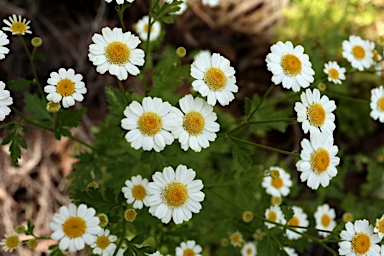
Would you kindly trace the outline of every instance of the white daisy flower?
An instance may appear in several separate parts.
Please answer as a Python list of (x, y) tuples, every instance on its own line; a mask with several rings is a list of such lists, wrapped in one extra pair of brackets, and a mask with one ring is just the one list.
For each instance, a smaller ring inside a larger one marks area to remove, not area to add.
[(196, 152), (200, 152), (202, 148), (206, 148), (209, 147), (209, 142), (216, 139), (216, 134), (220, 129), (220, 125), (216, 122), (217, 118), (216, 113), (213, 112), (213, 107), (209, 105), (202, 99), (197, 97), (194, 99), (192, 95), (187, 95), (178, 101), (182, 111), (176, 108), (173, 111), (179, 118), (183, 120), (182, 124), (177, 129), (172, 132), (175, 138), (179, 140), (182, 149), (186, 151), (190, 148)]
[(295, 92), (300, 91), (301, 87), (304, 88), (308, 87), (314, 80), (313, 76), (315, 73), (311, 67), (312, 65), (307, 54), (304, 54), (304, 48), (300, 45), (293, 47), (293, 44), (289, 41), (284, 43), (280, 41), (270, 47), (271, 51), (266, 57), (267, 66), (268, 70), (273, 73), (272, 80), (276, 85), (282, 83), (282, 86), (287, 89), (291, 89)]
[(141, 49), (137, 49), (137, 47), (141, 41), (138, 37), (128, 32), (123, 32), (121, 28), (114, 27), (112, 31), (109, 27), (102, 28), (102, 34), (94, 34), (92, 38), (93, 44), (89, 45), (89, 53), (88, 55), (89, 59), (96, 67), (97, 72), (103, 74), (108, 71), (111, 75), (115, 75), (120, 80), (126, 80), (128, 77), (128, 73), (132, 75), (136, 75), (140, 73), (140, 70), (135, 66), (143, 66), (144, 62), (144, 51)]
[(110, 231), (107, 229), (101, 229), (100, 233), (96, 235), (96, 240), (92, 245), (91, 243), (91, 248), (94, 248), (92, 253), (105, 256), (112, 256), (116, 248), (116, 244), (114, 243), (117, 239), (118, 238), (114, 235), (110, 235)]
[(205, 194), (199, 190), (203, 189), (203, 184), (201, 180), (194, 180), (196, 173), (193, 169), (188, 169), (185, 165), (180, 165), (176, 168), (176, 172), (172, 167), (165, 167), (162, 172), (157, 172), (152, 176), (153, 182), (148, 183), (148, 192), (151, 194), (148, 199), (149, 212), (153, 215), (162, 220), (163, 223), (170, 223), (171, 217), (176, 224), (180, 224), (184, 221), (189, 221), (192, 217), (192, 213), (198, 213), (202, 207), (200, 203), (204, 200)]
[[(286, 223), (285, 217), (281, 209), (278, 205), (273, 205), (265, 211), (265, 218), (270, 221), (277, 223), (284, 224)], [(275, 224), (267, 222), (264, 222), (265, 225), (270, 229), (276, 226), (275, 225)]]
[(13, 103), (13, 99), (10, 95), (10, 92), (7, 90), (5, 90), (5, 83), (1, 81), (0, 82), (0, 121), (3, 121), (7, 115), (8, 116), (11, 112), (11, 110), (8, 106), (12, 105)]
[(181, 243), (179, 247), (176, 247), (176, 256), (187, 256), (185, 255), (192, 256), (201, 256), (202, 248), (201, 246), (197, 244), (194, 240), (188, 240), (186, 243), (184, 242)]
[(336, 127), (335, 123), (334, 125), (335, 116), (332, 112), (336, 109), (335, 101), (331, 100), (325, 95), (321, 96), (320, 91), (315, 88), (312, 92), (309, 88), (300, 95), (301, 102), (296, 102), (294, 109), (297, 113), (297, 121), (302, 123), (302, 128), (305, 134), (309, 131), (310, 133), (317, 132), (324, 132), (331, 135)]
[(174, 140), (174, 137), (171, 132), (176, 129), (183, 121), (173, 113), (173, 107), (167, 102), (163, 102), (162, 99), (158, 98), (145, 97), (142, 102), (142, 105), (136, 101), (134, 101), (126, 107), (124, 112), (125, 118), (121, 120), (121, 127), (129, 132), (125, 136), (127, 141), (131, 143), (131, 146), (135, 149), (143, 148), (144, 150), (149, 151), (153, 149), (157, 152), (159, 152), (164, 149), (166, 145), (171, 145)]
[[(120, 5), (120, 4), (124, 4), (124, 2), (128, 2), (131, 3), (135, 1), (133, 0), (116, 0), (116, 3)], [(104, 0), (108, 3), (110, 3), (114, 0)]]
[(192, 84), (194, 90), (199, 92), (202, 96), (207, 97), (208, 104), (214, 106), (217, 100), (222, 106), (228, 105), (234, 98), (233, 92), (234, 93), (238, 92), (238, 88), (236, 84), (235, 70), (230, 65), (230, 61), (219, 54), (215, 53), (213, 54), (203, 53), (197, 57), (191, 66), (191, 76), (196, 79)]
[(338, 251), (340, 255), (357, 256), (367, 255), (371, 256), (380, 254), (380, 247), (377, 243), (381, 241), (380, 237), (376, 234), (373, 233), (373, 226), (369, 224), (368, 220), (356, 220), (353, 225), (351, 222), (346, 223), (345, 230), (341, 231), (340, 237), (343, 241), (338, 243), (339, 247), (340, 247)]
[[(171, 14), (177, 15), (181, 15), (186, 11), (188, 7), (187, 2), (187, 0), (181, 0), (179, 1), (183, 2), (178, 5), (180, 9), (177, 11)], [(173, 0), (169, 2), (170, 3), (174, 2), (173, 1)]]
[(337, 175), (337, 171), (336, 167), (340, 162), (340, 158), (335, 155), (338, 153), (338, 146), (333, 145), (334, 141), (333, 137), (331, 135), (324, 133), (310, 133), (310, 140), (304, 138), (301, 142), (302, 150), (300, 155), (301, 159), (296, 164), (297, 170), (301, 172), (300, 178), (302, 182), (307, 181), (307, 186), (313, 189), (317, 189), (320, 184), (324, 187), (328, 186), (331, 179)]
[(372, 52), (373, 56), (372, 57), (372, 66), (374, 67), (375, 73), (380, 76), (381, 76), (382, 72), (382, 57), (375, 48), (376, 47), (374, 42), (369, 42), (370, 48)]
[(382, 123), (384, 123), (384, 89), (382, 85), (380, 85), (380, 86), (371, 90), (371, 99), (370, 106), (371, 110), (370, 115), (374, 120), (378, 120)]
[(193, 59), (195, 62), (197, 58), (198, 59), (205, 55), (206, 54), (207, 54), (211, 55), (211, 51), (208, 49), (206, 50), (200, 50), (193, 58)]
[(380, 254), (382, 256), (384, 256), (384, 245), (381, 245)]
[(346, 79), (345, 74), (346, 70), (344, 67), (340, 67), (336, 61), (330, 61), (327, 63), (325, 63), (324, 67), (324, 71), (328, 76), (328, 81), (337, 84), (342, 84), (341, 80), (345, 80)]
[(3, 18), (3, 22), (9, 27), (3, 27), (2, 30), (11, 32), (13, 36), (14, 35), (25, 35), (25, 33), (29, 34), (33, 33), (29, 30), (30, 28), (29, 24), (30, 22), (31, 21), (24, 18), (22, 19), (20, 15), (18, 17), (14, 14), (11, 16), (7, 18), (10, 20), (4, 19)]
[[(262, 186), (266, 189), (266, 193), (272, 196), (278, 197), (287, 196), (288, 196), (289, 192), (290, 192), (290, 188), (292, 185), (291, 175), (282, 168), (275, 166), (273, 166), (266, 170), (265, 171), (266, 174), (263, 179)], [(273, 171), (275, 170), (279, 172), (279, 177), (278, 177), (274, 179), (268, 174)]]
[(283, 248), (286, 253), (290, 256), (299, 256), (293, 248), (287, 247), (285, 247)]
[[(302, 208), (295, 206), (292, 207), (294, 214), (292, 218), (287, 222), (287, 225), (291, 226), (295, 226), (308, 227), (309, 223), (307, 218), (307, 214), (305, 212), (304, 213)], [(287, 228), (286, 233), (287, 237), (291, 240), (295, 240), (301, 237), (302, 235), (295, 232)], [(298, 228), (290, 227), (292, 228), (298, 232), (302, 233), (306, 231), (306, 229), (304, 228)]]
[(342, 56), (348, 60), (351, 64), (351, 66), (359, 70), (363, 72), (364, 68), (368, 68), (372, 65), (373, 61), (372, 59), (373, 55), (373, 54), (370, 48), (370, 44), (369, 41), (363, 40), (361, 37), (357, 36), (351, 35), (348, 40), (344, 40), (342, 43), (343, 53), (342, 51)]
[(125, 184), (127, 186), (122, 188), (122, 192), (124, 193), (124, 197), (127, 199), (127, 203), (130, 204), (134, 202), (133, 207), (133, 208), (138, 209), (142, 209), (143, 205), (148, 206), (148, 192), (147, 194), (148, 179), (144, 178), (144, 180), (141, 175), (137, 175), (132, 177), (131, 180), (127, 180), (126, 179)]
[(256, 256), (257, 254), (256, 246), (254, 242), (248, 242), (242, 247), (241, 251), (241, 255), (244, 256)]
[(232, 233), (229, 238), (231, 239), (229, 239), (231, 243), (234, 247), (241, 247), (245, 242), (242, 235), (239, 231), (235, 231), (237, 232)]
[[(149, 16), (145, 16), (138, 20), (135, 26), (135, 28), (136, 32), (143, 41), (147, 41), (149, 24)], [(159, 36), (161, 31), (161, 27), (160, 22), (156, 21), (151, 25), (150, 36), (149, 41), (153, 41), (156, 40)]]
[(151, 254), (147, 254), (145, 255), (152, 256), (163, 256), (159, 251), (155, 251), (157, 252)]
[(82, 250), (85, 246), (85, 244), (90, 245), (94, 243), (96, 239), (95, 235), (100, 233), (101, 229), (99, 225), (99, 218), (95, 214), (96, 212), (94, 208), (88, 208), (85, 204), (81, 204), (77, 207), (71, 203), (68, 207), (64, 206), (60, 207), (59, 213), (56, 213), (53, 217), (53, 221), (49, 223), (50, 228), (53, 232), (50, 238), (57, 241), (60, 240), (59, 247), (60, 250), (65, 250), (67, 249), (71, 252)]
[(52, 72), (49, 79), (47, 81), (48, 85), (44, 86), (44, 91), (49, 94), (46, 97), (47, 100), (56, 103), (62, 102), (64, 109), (74, 105), (75, 101), (82, 102), (84, 98), (83, 94), (87, 92), (84, 81), (82, 81), (83, 77), (81, 74), (75, 74), (75, 71), (72, 69), (65, 70), (64, 68), (60, 68), (58, 72)]
[(5, 234), (5, 238), (4, 238), (0, 241), (0, 245), (5, 252), (11, 252), (16, 249), (18, 248), (21, 243), (21, 241), (18, 235), (13, 232), (8, 233), (10, 234)]
[(4, 47), (4, 46), (9, 44), (9, 40), (7, 35), (2, 31), (0, 31), (0, 60), (5, 58), (5, 55), (9, 53), (9, 49), (6, 47)]
[(214, 7), (219, 6), (220, 2), (220, 0), (202, 0), (202, 4), (205, 5), (209, 5), (210, 7)]
[(384, 213), (380, 219), (376, 219), (376, 223), (374, 229), (374, 233), (377, 233), (381, 240), (384, 236)]
[[(332, 208), (327, 204), (323, 204), (323, 205), (318, 206), (314, 216), (316, 223), (316, 229), (331, 231), (335, 228), (336, 224), (335, 217), (336, 217), (335, 210)], [(320, 236), (327, 237), (330, 233), (319, 231), (321, 232), (318, 232)]]

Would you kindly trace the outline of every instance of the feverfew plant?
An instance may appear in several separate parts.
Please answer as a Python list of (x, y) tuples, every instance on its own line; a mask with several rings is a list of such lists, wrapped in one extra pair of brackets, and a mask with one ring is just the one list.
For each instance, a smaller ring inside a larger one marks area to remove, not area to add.
[[(6, 63), (13, 41), (20, 40), (28, 58), (32, 76), (0, 81), (0, 128), (4, 136), (0, 144), (7, 145), (13, 166), (18, 164), (24, 150), (29, 150), (26, 137), (31, 127), (51, 133), (57, 141), (65, 137), (79, 144), (74, 155), (77, 160), (68, 178), (71, 203), (60, 207), (48, 222), (50, 230), (45, 235), (36, 233), (33, 219), (27, 219), (26, 224), (15, 226), (15, 230), (1, 233), (0, 247), (3, 251), (16, 253), (26, 244), (33, 254), (43, 240), (50, 240), (52, 244), (48, 249), (52, 256), (79, 253), (113, 256), (150, 255), (202, 256), (211, 255), (296, 255), (313, 253), (313, 248), (319, 248), (328, 255), (383, 255), (384, 220), (382, 192), (384, 153), (381, 131), (384, 120), (384, 94), (382, 82), (377, 79), (383, 57), (384, 36), (379, 37), (377, 44), (357, 34), (344, 35), (333, 42), (334, 52), (319, 40), (308, 40), (302, 35), (286, 36), (282, 31), (265, 55), (265, 68), (269, 73), (272, 84), (247, 93), (240, 66), (229, 54), (212, 49), (199, 49), (189, 52), (187, 46), (165, 44), (165, 34), (173, 32), (171, 24), (185, 12), (193, 16), (194, 4), (214, 12), (221, 8), (221, 1), (150, 0), (142, 3), (132, 0), (106, 0), (105, 7), (117, 10), (116, 18), (120, 24), (94, 28), (88, 41), (88, 64), (97, 76), (109, 76), (115, 83), (104, 87), (107, 106), (105, 119), (92, 132), (92, 142), (86, 142), (75, 135), (73, 128), (79, 127), (88, 110), (81, 105), (93, 87), (78, 71), (77, 65), (52, 67), (52, 73), (40, 74), (39, 63), (44, 43), (35, 33), (30, 19), (11, 13), (3, 18), (4, 26), (0, 32), (0, 61)], [(131, 27), (126, 27), (125, 18), (134, 13), (134, 6), (139, 4), (147, 13)], [(375, 76), (374, 83), (356, 88), (355, 78), (360, 75)], [(359, 175), (365, 178), (359, 183), (349, 181)], [(274, 143), (272, 138), (283, 137), (284, 143)], [(234, 107), (241, 105), (242, 114), (236, 114)], [(328, 10), (320, 7), (318, 12), (328, 16)], [(369, 154), (359, 150), (368, 148)]]

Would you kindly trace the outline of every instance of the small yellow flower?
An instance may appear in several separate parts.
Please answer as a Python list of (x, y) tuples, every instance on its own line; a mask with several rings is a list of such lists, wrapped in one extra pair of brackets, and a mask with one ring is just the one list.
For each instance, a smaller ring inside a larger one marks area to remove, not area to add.
[(1, 245), (3, 250), (7, 252), (8, 251), (12, 252), (14, 250), (18, 248), (21, 242), (18, 235), (12, 232), (10, 234), (6, 234), (4, 239), (0, 242), (0, 246)]
[(124, 218), (128, 221), (133, 222), (135, 219), (137, 215), (136, 211), (133, 209), (130, 209), (126, 210), (124, 214)]
[(242, 217), (243, 221), (247, 223), (252, 221), (253, 217), (253, 216), (252, 212), (248, 211), (244, 211), (246, 212), (243, 212)]
[(51, 101), (50, 100), (47, 104), (46, 108), (48, 112), (53, 113), (55, 113), (59, 111), (61, 107), (60, 103), (58, 102), (59, 103), (55, 103)]
[(8, 18), (10, 20), (4, 19), (3, 22), (9, 27), (5, 27), (1, 28), (5, 31), (13, 32), (12, 33), (12, 35), (23, 35), (26, 33), (31, 34), (32, 32), (28, 29), (30, 29), (29, 22), (30, 24), (30, 20), (26, 20), (25, 18), (22, 19), (20, 15), (18, 17), (14, 14)]
[(30, 239), (27, 244), (27, 246), (31, 249), (35, 249), (38, 245), (38, 241), (35, 239)]

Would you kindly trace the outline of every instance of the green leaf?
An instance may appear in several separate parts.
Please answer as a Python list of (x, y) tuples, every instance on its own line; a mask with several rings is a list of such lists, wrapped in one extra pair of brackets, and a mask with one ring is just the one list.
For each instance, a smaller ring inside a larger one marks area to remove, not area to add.
[(65, 110), (61, 109), (57, 114), (56, 126), (57, 128), (64, 127), (77, 127), (80, 123), (81, 120), (83, 116), (86, 111), (86, 108), (82, 108), (78, 109), (69, 109)]
[(242, 144), (230, 138), (228, 138), (228, 143), (232, 148), (232, 153), (235, 158), (240, 165), (245, 171), (249, 169), (252, 165), (252, 159), (251, 157), (253, 153), (251, 149), (249, 147)]
[(244, 109), (245, 107), (245, 113), (247, 117), (250, 113), (252, 106), (252, 102), (249, 98), (245, 97), (245, 105)]
[(368, 162), (368, 166), (367, 171), (368, 173), (367, 178), (367, 182), (363, 184), (361, 189), (361, 193), (363, 196), (367, 196), (371, 195), (381, 187), (383, 183), (382, 181), (383, 171), (383, 165), (378, 163), (374, 160), (373, 159)]
[(280, 207), (282, 208), (281, 209), (284, 215), (284, 218), (288, 221), (294, 216), (294, 212), (292, 208), (284, 205)]
[(142, 234), (138, 234), (140, 235), (136, 235), (133, 239), (132, 237), (132, 240), (129, 241), (134, 244), (139, 244), (143, 243), (147, 236), (148, 235)]
[(5, 145), (9, 143), (11, 143), (9, 149), (10, 153), (10, 157), (13, 165), (17, 165), (18, 161), (21, 157), (21, 147), (25, 149), (27, 149), (28, 146), (26, 141), (22, 136), (20, 130), (28, 131), (28, 129), (19, 124), (13, 126), (13, 132), (2, 140), (1, 145)]
[(267, 232), (266, 234), (261, 241), (258, 242), (257, 247), (257, 255), (270, 255), (283, 256), (288, 255), (285, 251), (280, 248), (280, 244), (278, 242), (280, 239), (280, 237), (276, 237), (274, 233), (272, 232)]
[(52, 124), (53, 119), (52, 115), (46, 110), (46, 102), (39, 98), (37, 95), (28, 93), (29, 94), (26, 94), (24, 98), (25, 106), (24, 108), (25, 112), (30, 113), (29, 118), (34, 121), (40, 122), (43, 121), (47, 121)]
[(41, 61), (45, 61), (45, 56), (39, 53), (37, 53), (36, 55), (35, 53), (34, 59), (37, 60)]
[(12, 80), (8, 81), (7, 85), (10, 90), (16, 92), (23, 91), (27, 91), (29, 88), (32, 82), (33, 81), (29, 80), (22, 78), (21, 79), (20, 77), (15, 80)]
[[(109, 105), (108, 104), (108, 109), (110, 113), (120, 117), (123, 117), (123, 113), (127, 105), (126, 99), (119, 89), (111, 87), (112, 86), (106, 86), (105, 89), (106, 98)], [(127, 91), (126, 95), (131, 102), (130, 97), (130, 96), (128, 92)]]

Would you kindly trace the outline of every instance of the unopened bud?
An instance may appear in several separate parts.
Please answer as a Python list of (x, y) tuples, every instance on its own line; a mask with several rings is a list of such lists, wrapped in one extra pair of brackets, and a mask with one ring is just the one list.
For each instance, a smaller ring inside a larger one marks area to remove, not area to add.
[(176, 50), (177, 55), (180, 57), (185, 57), (186, 53), (186, 49), (183, 47), (178, 47)]
[(42, 39), (39, 37), (34, 37), (31, 41), (32, 46), (34, 46), (36, 48), (41, 46), (42, 44)]

